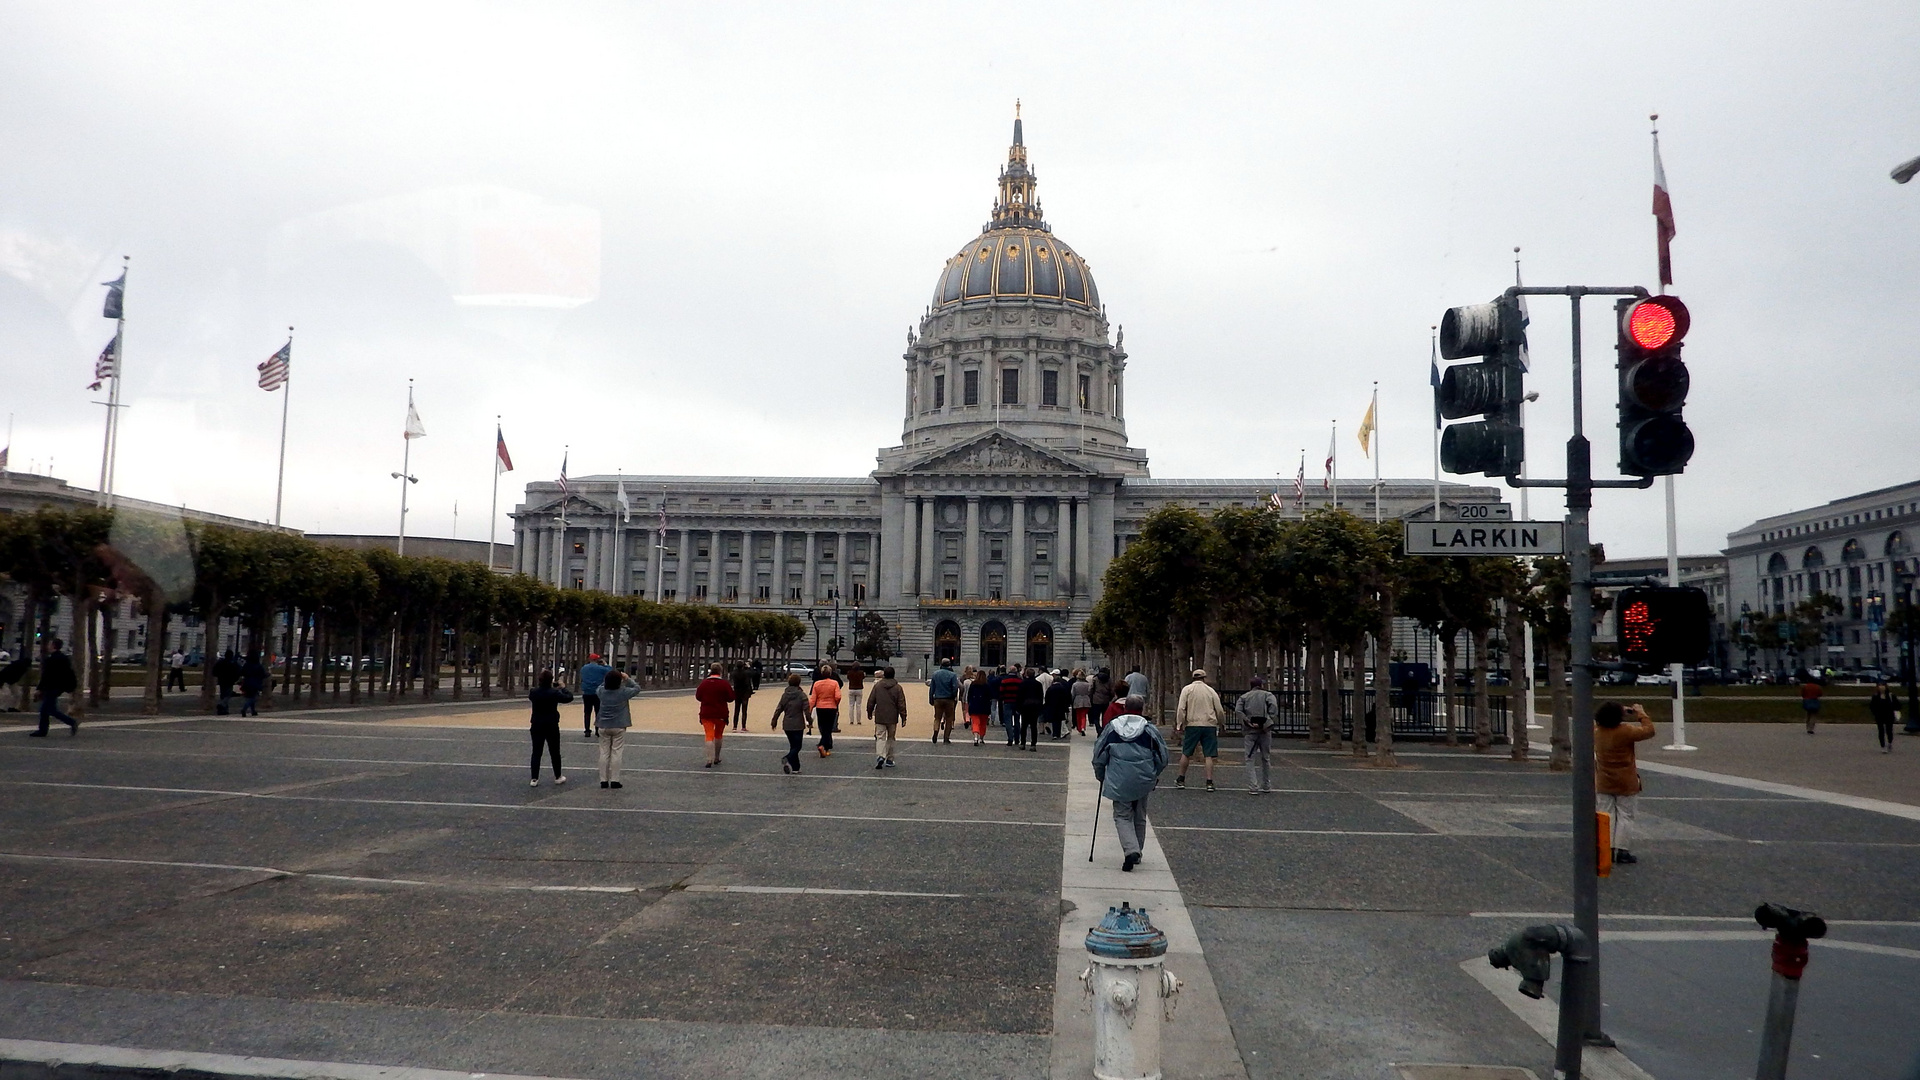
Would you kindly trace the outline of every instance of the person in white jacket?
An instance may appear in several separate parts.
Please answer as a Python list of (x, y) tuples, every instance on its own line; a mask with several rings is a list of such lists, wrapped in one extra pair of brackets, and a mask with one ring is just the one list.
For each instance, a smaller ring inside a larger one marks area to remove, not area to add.
[(1196, 669), (1189, 684), (1182, 689), (1176, 706), (1175, 730), (1181, 737), (1180, 765), (1175, 782), (1176, 788), (1184, 788), (1186, 775), (1191, 759), (1197, 754), (1203, 758), (1206, 791), (1216, 791), (1213, 775), (1214, 764), (1218, 754), (1218, 725), (1225, 716), (1225, 709), (1218, 695), (1206, 681), (1206, 670)]

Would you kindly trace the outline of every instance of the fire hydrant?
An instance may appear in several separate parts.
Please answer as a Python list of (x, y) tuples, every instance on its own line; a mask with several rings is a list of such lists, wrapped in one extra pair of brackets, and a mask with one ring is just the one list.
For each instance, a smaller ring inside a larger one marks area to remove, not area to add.
[(1079, 977), (1091, 997), (1094, 1022), (1094, 1075), (1097, 1080), (1161, 1080), (1161, 1023), (1171, 1021), (1181, 981), (1165, 970), (1162, 961), (1167, 949), (1167, 935), (1152, 925), (1145, 909), (1135, 909), (1125, 902), (1118, 908), (1110, 908), (1099, 924), (1088, 932), (1085, 945), (1093, 960)]

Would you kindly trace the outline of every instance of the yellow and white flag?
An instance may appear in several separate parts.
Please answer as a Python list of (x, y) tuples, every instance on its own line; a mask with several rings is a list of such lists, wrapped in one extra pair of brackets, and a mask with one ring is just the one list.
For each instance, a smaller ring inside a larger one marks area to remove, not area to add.
[(1376, 429), (1376, 415), (1377, 399), (1371, 402), (1358, 428), (1358, 438), (1364, 454), (1370, 457), (1370, 447), (1372, 436)]

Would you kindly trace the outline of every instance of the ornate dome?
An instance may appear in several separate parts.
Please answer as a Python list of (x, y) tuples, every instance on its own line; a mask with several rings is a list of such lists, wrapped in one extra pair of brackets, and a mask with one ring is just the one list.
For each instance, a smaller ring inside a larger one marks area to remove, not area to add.
[(933, 307), (1000, 297), (1056, 301), (1096, 311), (1099, 307), (1098, 293), (1084, 259), (1051, 235), (1036, 195), (1037, 176), (1028, 165), (1017, 107), (1013, 142), (999, 178), (999, 190), (991, 218), (979, 236), (948, 261), (935, 288)]

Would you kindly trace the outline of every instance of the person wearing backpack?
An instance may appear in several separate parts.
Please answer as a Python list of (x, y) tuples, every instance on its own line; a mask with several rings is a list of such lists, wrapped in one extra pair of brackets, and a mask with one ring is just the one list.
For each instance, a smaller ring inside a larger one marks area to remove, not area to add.
[(1278, 705), (1276, 697), (1264, 688), (1264, 679), (1256, 675), (1251, 680), (1249, 690), (1237, 698), (1234, 708), (1242, 726), (1249, 794), (1257, 795), (1271, 792), (1270, 775), (1272, 748), (1272, 726), (1278, 715)]
[(53, 637), (42, 660), (37, 690), (40, 699), (37, 730), (29, 733), (30, 737), (47, 737), (50, 719), (57, 718), (69, 725), (70, 736), (77, 735), (78, 721), (59, 708), (58, 700), (61, 695), (76, 690), (79, 684), (71, 658), (63, 650), (63, 640)]

